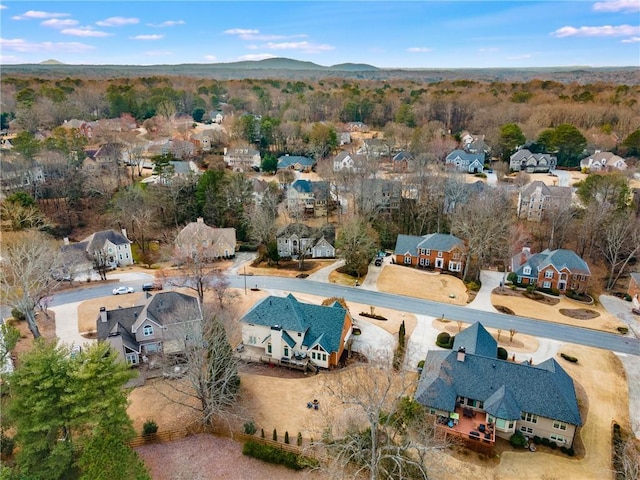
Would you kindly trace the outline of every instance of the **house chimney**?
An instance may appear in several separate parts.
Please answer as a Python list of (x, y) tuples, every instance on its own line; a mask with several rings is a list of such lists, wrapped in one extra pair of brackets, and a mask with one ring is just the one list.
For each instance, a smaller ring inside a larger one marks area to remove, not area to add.
[(122, 228), (121, 231), (122, 235), (126, 238), (128, 239), (127, 234), (126, 228)]
[(459, 347), (457, 354), (457, 361), (462, 362), (464, 362), (465, 361), (466, 351), (465, 347)]
[(197, 223), (204, 223), (203, 218), (204, 217), (198, 217), (197, 219)]
[(522, 252), (528, 254), (530, 254), (530, 247), (526, 246), (523, 246), (522, 248)]
[(107, 315), (106, 308), (104, 307), (100, 307), (100, 320), (102, 323), (106, 323), (107, 321)]
[(64, 237), (63, 240), (64, 245), (68, 245), (70, 244), (69, 239), (68, 237)]
[(227, 155), (227, 147), (224, 147), (223, 151), (223, 155)]

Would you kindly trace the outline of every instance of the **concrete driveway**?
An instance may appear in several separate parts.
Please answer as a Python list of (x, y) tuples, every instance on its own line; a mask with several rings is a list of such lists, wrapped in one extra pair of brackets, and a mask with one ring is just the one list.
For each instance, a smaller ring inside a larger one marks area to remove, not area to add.
[(56, 335), (60, 342), (70, 347), (74, 345), (81, 345), (90, 344), (96, 341), (84, 338), (78, 331), (78, 306), (83, 302), (75, 302), (49, 308), (55, 313), (56, 322), (55, 329)]
[(353, 342), (352, 347), (354, 351), (361, 353), (367, 356), (380, 359), (383, 361), (391, 361), (393, 357), (393, 353), (396, 346), (396, 340), (394, 336), (382, 328), (367, 321), (358, 318), (354, 318), (354, 326), (361, 328), (361, 334), (352, 336)]

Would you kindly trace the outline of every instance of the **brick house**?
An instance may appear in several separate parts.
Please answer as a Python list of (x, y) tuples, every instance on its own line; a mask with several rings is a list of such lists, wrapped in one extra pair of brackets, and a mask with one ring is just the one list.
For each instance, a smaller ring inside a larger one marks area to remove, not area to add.
[(421, 268), (433, 268), (440, 271), (451, 272), (455, 274), (460, 274), (464, 268), (464, 254), (465, 246), (462, 240), (450, 234), (433, 233), (424, 236), (398, 235), (394, 252), (396, 264), (416, 267)]
[(549, 186), (540, 181), (534, 181), (529, 184), (519, 193), (517, 213), (520, 218), (525, 218), (529, 221), (541, 221), (544, 217), (545, 213), (570, 207), (572, 199), (572, 188), (560, 186)]
[(589, 267), (586, 262), (571, 250), (563, 249), (551, 250), (547, 249), (540, 253), (531, 254), (529, 247), (524, 247), (522, 252), (512, 257), (511, 266), (511, 271), (517, 274), (517, 283), (523, 285), (532, 285), (547, 290), (557, 290), (562, 294), (569, 290), (581, 293), (585, 292), (591, 275)]

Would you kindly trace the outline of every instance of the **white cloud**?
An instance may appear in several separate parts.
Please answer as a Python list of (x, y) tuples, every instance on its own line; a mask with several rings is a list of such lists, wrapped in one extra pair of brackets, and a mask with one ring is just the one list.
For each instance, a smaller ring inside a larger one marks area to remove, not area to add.
[(160, 50), (158, 51), (149, 51), (145, 52), (145, 55), (150, 56), (168, 56), (173, 54), (173, 52), (164, 50)]
[(77, 42), (29, 42), (23, 39), (8, 39), (0, 38), (0, 48), (5, 50), (26, 53), (34, 53), (54, 51), (59, 52), (71, 52), (75, 53), (82, 52), (86, 52), (95, 48), (95, 47)]
[(623, 36), (632, 36), (640, 34), (640, 26), (623, 25), (615, 26), (604, 25), (606, 26), (586, 27), (579, 27), (565, 26), (551, 33), (551, 35), (558, 37), (568, 37), (572, 36), (589, 37), (600, 37)]
[(248, 29), (232, 28), (234, 29), (229, 29), (224, 31), (223, 33), (225, 34), (232, 35), (243, 35), (258, 34), (259, 30), (252, 29)]
[(298, 50), (302, 52), (309, 53), (316, 53), (333, 50), (336, 47), (326, 44), (316, 44), (305, 41), (300, 42), (284, 42), (276, 43), (270, 42), (263, 46), (271, 50)]
[(25, 60), (19, 57), (12, 55), (0, 55), (0, 64), (23, 63), (27, 63)]
[(411, 47), (406, 49), (408, 50), (406, 51), (413, 53), (425, 53), (430, 52), (433, 50), (431, 48), (423, 47)]
[(505, 58), (508, 60), (523, 60), (532, 58), (532, 55), (530, 54), (521, 54), (523, 55), (511, 56)]
[(13, 16), (12, 19), (15, 20), (38, 19), (58, 18), (71, 16), (67, 13), (59, 13), (39, 11), (30, 10), (21, 15)]
[(0, 10), (2, 10), (8, 8), (6, 5), (1, 5), (0, 3)]
[(69, 19), (65, 19), (51, 18), (40, 23), (40, 25), (49, 27), (54, 28), (63, 28), (78, 25), (79, 22), (77, 20)]
[(140, 40), (147, 41), (151, 40), (151, 41), (155, 40), (159, 40), (165, 37), (163, 36), (165, 35), (153, 34), (148, 34), (144, 35), (138, 35), (128, 38), (135, 40)]
[(106, 32), (95, 30), (91, 27), (79, 27), (77, 28), (66, 28), (61, 30), (61, 34), (83, 37), (105, 37), (113, 35)]
[(597, 11), (606, 12), (626, 12), (628, 13), (640, 11), (640, 2), (637, 0), (609, 0), (611, 1), (596, 2), (593, 6), (593, 10)]
[(238, 60), (243, 61), (257, 61), (272, 58), (277, 58), (276, 56), (271, 54), (265, 53), (261, 54), (251, 54), (245, 55), (238, 57)]
[(203, 58), (209, 61), (213, 61), (217, 60), (217, 57), (214, 55), (204, 55), (204, 57)]
[(623, 38), (622, 43), (636, 43), (640, 42), (640, 37), (630, 37), (632, 38), (624, 39)]
[(183, 25), (186, 23), (182, 20), (169, 20), (158, 24), (148, 23), (145, 25), (152, 27), (160, 28), (177, 26), (178, 25)]
[(494, 47), (489, 47), (485, 48), (479, 48), (478, 51), (482, 53), (494, 53), (499, 51), (499, 49)]
[(96, 22), (97, 25), (105, 27), (116, 27), (120, 26), (138, 24), (140, 19), (136, 18), (115, 17), (109, 17), (109, 18)]

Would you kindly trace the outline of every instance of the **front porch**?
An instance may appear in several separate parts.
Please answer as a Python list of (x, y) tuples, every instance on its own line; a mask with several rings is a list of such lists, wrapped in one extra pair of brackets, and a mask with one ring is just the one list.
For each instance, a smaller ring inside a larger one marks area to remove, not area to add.
[(257, 347), (246, 345), (241, 343), (236, 348), (234, 354), (236, 357), (245, 362), (252, 363), (265, 363), (273, 365), (281, 366), (303, 371), (318, 372), (318, 367), (310, 359), (308, 356), (294, 355), (289, 358), (284, 357), (280, 359), (265, 355), (264, 349)]
[(454, 412), (449, 413), (449, 417), (442, 415), (436, 415), (435, 422), (436, 429), (446, 437), (451, 435), (463, 441), (469, 447), (480, 451), (491, 450), (495, 444), (496, 438), (495, 429), (494, 425), (486, 421), (486, 413), (461, 406), (456, 408)]

